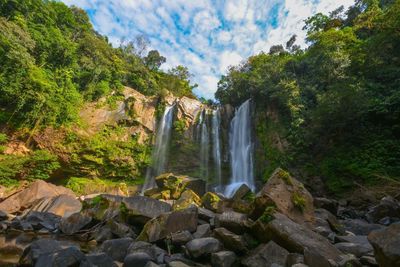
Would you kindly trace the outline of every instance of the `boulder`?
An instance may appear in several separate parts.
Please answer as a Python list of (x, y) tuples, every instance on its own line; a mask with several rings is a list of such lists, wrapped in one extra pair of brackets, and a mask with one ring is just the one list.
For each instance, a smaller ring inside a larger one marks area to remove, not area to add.
[(103, 242), (99, 250), (105, 253), (114, 260), (117, 261), (123, 262), (127, 254), (127, 251), (130, 246), (133, 242), (133, 238), (118, 238), (120, 239), (115, 239), (107, 240)]
[(236, 201), (243, 199), (251, 190), (246, 184), (243, 184), (239, 186), (239, 187), (234, 193), (231, 200)]
[(61, 231), (66, 234), (72, 234), (76, 233), (82, 229), (86, 226), (92, 221), (91, 217), (79, 212), (77, 213), (70, 215), (72, 216), (62, 218), (59, 226)]
[(87, 261), (91, 264), (98, 267), (117, 267), (117, 264), (114, 263), (113, 259), (106, 254), (104, 253), (93, 253), (86, 255), (86, 257)]
[(261, 266), (266, 267), (271, 267), (275, 265), (282, 266), (286, 266), (286, 262), (289, 252), (272, 241), (271, 241), (266, 244), (259, 245), (256, 249), (251, 252), (249, 256), (242, 260), (242, 265), (249, 267), (257, 267)]
[(304, 262), (304, 256), (302, 254), (296, 253), (289, 253), (287, 257), (287, 263), (286, 261), (287, 266), (292, 266), (296, 264), (303, 264)]
[(400, 220), (400, 205), (398, 201), (391, 197), (383, 197), (379, 204), (373, 207), (367, 212), (366, 216), (367, 220), (371, 223), (377, 223), (381, 220), (387, 217), (390, 221), (392, 217), (394, 221)]
[(237, 258), (234, 252), (230, 251), (218, 251), (220, 252), (212, 253), (211, 256), (211, 263), (213, 267), (230, 267), (234, 265), (236, 261)]
[(152, 261), (159, 263), (163, 263), (165, 255), (167, 254), (166, 251), (150, 243), (142, 241), (137, 241), (132, 243), (129, 247), (127, 251), (127, 255), (139, 252), (145, 253), (150, 256)]
[(177, 199), (173, 206), (173, 210), (178, 210), (187, 208), (192, 205), (200, 206), (201, 204), (201, 200), (199, 196), (193, 191), (189, 189), (186, 189), (181, 195), (178, 200)]
[(187, 177), (184, 177), (183, 180), (183, 185), (185, 189), (189, 189), (196, 193), (199, 197), (202, 197), (206, 192), (206, 181), (203, 180), (203, 179)]
[(14, 213), (26, 209), (30, 208), (34, 203), (43, 198), (50, 198), (61, 195), (68, 195), (75, 198), (75, 194), (71, 190), (61, 186), (57, 186), (49, 183), (47, 183), (42, 180), (37, 180), (24, 189), (24, 190), (12, 195), (4, 200), (0, 204), (0, 209), (8, 213)]
[(193, 233), (193, 237), (195, 238), (199, 238), (208, 237), (211, 235), (211, 228), (209, 224), (204, 224), (197, 226), (197, 231)]
[(198, 213), (199, 219), (203, 220), (209, 223), (211, 219), (214, 219), (216, 215), (215, 213), (207, 209), (199, 207), (198, 209)]
[(183, 180), (186, 176), (177, 176), (171, 173), (166, 173), (160, 175), (155, 178), (157, 186), (163, 190), (170, 190), (171, 194), (171, 198), (176, 199), (178, 199), (184, 189), (184, 185)]
[(211, 255), (211, 253), (214, 253), (220, 251), (222, 247), (221, 243), (216, 239), (211, 237), (207, 237), (205, 238), (195, 239), (187, 243), (185, 247), (186, 247), (186, 251), (187, 255), (193, 258), (197, 258), (204, 257)]
[(3, 221), (8, 219), (8, 215), (7, 212), (0, 210), (0, 221)]
[(192, 266), (188, 265), (181, 261), (172, 261), (168, 263), (167, 266), (170, 267), (190, 267)]
[[(78, 249), (77, 245), (70, 242), (53, 240), (54, 239), (40, 239), (33, 242), (25, 248), (23, 253), (20, 259), (19, 264), (23, 266), (31, 266), (35, 265), (41, 255), (49, 255), (61, 250), (69, 248), (74, 247)], [(44, 265), (38, 265), (41, 266), (46, 266)], [(59, 265), (62, 266), (64, 265)]]
[(219, 227), (223, 227), (237, 234), (243, 234), (248, 228), (249, 220), (247, 216), (247, 215), (240, 213), (232, 211), (228, 211), (223, 213), (216, 216), (216, 226)]
[(89, 199), (85, 199), (83, 204), (84, 208), (84, 212), (88, 215), (99, 221), (106, 221), (110, 219), (113, 219), (119, 215), (121, 210), (121, 204), (124, 197), (106, 194), (102, 194)]
[(76, 199), (76, 197), (68, 195), (63, 194), (61, 195), (49, 198), (43, 198), (37, 201), (30, 209), (30, 211), (45, 212), (52, 213), (58, 215), (62, 217), (67, 217), (73, 214), (81, 211), (82, 205), (80, 201)]
[(86, 258), (84, 254), (76, 247), (69, 247), (64, 249), (58, 250), (53, 252), (40, 255), (35, 265), (36, 266), (43, 266), (56, 267), (60, 266), (71, 267), (79, 266), (82, 264), (84, 267), (84, 263), (88, 263)]
[(400, 266), (400, 224), (392, 224), (392, 225), (383, 230), (379, 230), (371, 232), (368, 236), (368, 240), (372, 245), (374, 249), (374, 254), (379, 266), (384, 267), (391, 267)]
[(153, 218), (158, 216), (163, 213), (171, 211), (171, 206), (167, 203), (158, 200), (143, 196), (135, 196), (122, 199), (121, 208), (126, 216), (129, 223), (136, 224), (134, 223), (144, 224)]
[(125, 257), (123, 267), (128, 267), (132, 266), (139, 267), (145, 267), (147, 264), (148, 263), (152, 261), (152, 260), (151, 256), (144, 252), (136, 252), (129, 254)]
[(162, 239), (173, 233), (186, 230), (192, 232), (193, 232), (197, 229), (198, 215), (197, 211), (197, 207), (193, 206), (192, 207), (182, 210), (164, 213), (146, 223), (142, 231), (138, 237), (137, 240), (150, 242), (154, 242)]
[(221, 241), (225, 248), (234, 251), (238, 253), (245, 253), (247, 250), (247, 245), (246, 241), (244, 237), (240, 235), (237, 235), (224, 228), (220, 227), (222, 228), (218, 228), (214, 229), (214, 236)]
[(359, 258), (372, 252), (372, 248), (367, 247), (360, 244), (354, 243), (342, 242), (338, 242), (340, 243), (336, 243), (334, 246), (342, 252), (346, 254), (352, 254)]
[[(265, 223), (258, 219), (252, 227), (253, 235), (262, 242), (267, 242), (272, 240), (278, 244), (291, 252), (295, 252), (303, 254), (306, 249), (310, 250), (309, 257), (305, 257), (305, 263), (311, 267), (317, 266), (319, 267), (330, 266), (329, 259), (337, 263), (341, 260), (341, 252), (331, 244), (328, 240), (304, 226), (296, 223), (284, 215), (279, 213), (274, 213), (271, 221)], [(315, 265), (317, 261), (319, 265)]]
[(337, 233), (342, 235), (345, 234), (345, 229), (337, 219), (334, 215), (327, 210), (323, 209), (316, 209), (315, 212), (315, 225), (318, 226), (328, 227), (328, 228)]
[(360, 219), (348, 219), (346, 220), (341, 220), (340, 223), (344, 226), (345, 230), (350, 232), (356, 235), (367, 235), (371, 232), (375, 230), (379, 230), (384, 229), (386, 227), (379, 224), (372, 224)]
[(47, 229), (49, 231), (53, 231), (57, 230), (58, 227), (61, 219), (60, 217), (52, 213), (42, 212), (31, 211), (23, 217), (23, 216), (19, 217), (15, 217), (12, 221), (12, 222), (11, 226), (17, 229), (20, 228), (15, 225), (19, 225), (22, 230), (24, 225), (28, 224), (35, 230)]
[(110, 219), (107, 223), (106, 225), (108, 226), (112, 234), (120, 238), (125, 237), (129, 237), (134, 238), (136, 237), (135, 234), (131, 228), (127, 225), (123, 223), (120, 223), (112, 219)]
[(363, 265), (375, 267), (379, 267), (379, 266), (375, 258), (371, 256), (362, 256), (360, 259), (360, 261)]
[(279, 168), (276, 169), (262, 189), (256, 196), (255, 201), (255, 209), (251, 217), (258, 218), (268, 206), (274, 206), (278, 212), (284, 214), (295, 222), (302, 224), (308, 222), (314, 222), (314, 212), (313, 199), (310, 193), (305, 188), (303, 184), (295, 179), (287, 172)]
[(201, 199), (202, 204), (205, 208), (210, 210), (214, 212), (217, 212), (219, 208), (221, 200), (220, 198), (217, 194), (210, 192), (206, 192)]
[(193, 238), (192, 234), (188, 231), (179, 231), (181, 232), (172, 233), (171, 236), (171, 240), (173, 245), (179, 246), (184, 245), (188, 242), (192, 240)]

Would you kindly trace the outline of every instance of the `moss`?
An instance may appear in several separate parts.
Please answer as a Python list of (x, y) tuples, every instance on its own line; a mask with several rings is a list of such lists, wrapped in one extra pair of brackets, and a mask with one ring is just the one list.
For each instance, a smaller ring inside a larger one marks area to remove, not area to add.
[(303, 195), (299, 192), (295, 191), (297, 192), (293, 192), (292, 197), (292, 202), (295, 207), (302, 211), (304, 210), (306, 204), (306, 200)]
[(81, 195), (95, 193), (103, 192), (107, 192), (115, 190), (119, 190), (127, 194), (129, 189), (128, 190), (128, 185), (133, 185), (133, 183), (129, 183), (122, 181), (116, 181), (96, 178), (90, 179), (92, 178), (74, 177), (70, 177), (65, 187), (69, 188), (76, 193)]
[(176, 120), (174, 123), (174, 128), (175, 132), (180, 134), (181, 136), (187, 129), (186, 125), (185, 120), (181, 119), (182, 120)]
[(272, 206), (267, 206), (263, 213), (259, 218), (260, 221), (264, 223), (268, 223), (272, 221), (275, 217), (274, 216), (275, 210), (276, 212), (276, 207), (271, 205)]
[(251, 191), (249, 191), (243, 198), (243, 200), (251, 202), (254, 201), (256, 194)]
[(279, 178), (283, 180), (287, 185), (293, 185), (293, 182), (291, 178), (289, 173), (286, 171), (282, 169), (279, 169), (278, 174), (277, 174)]

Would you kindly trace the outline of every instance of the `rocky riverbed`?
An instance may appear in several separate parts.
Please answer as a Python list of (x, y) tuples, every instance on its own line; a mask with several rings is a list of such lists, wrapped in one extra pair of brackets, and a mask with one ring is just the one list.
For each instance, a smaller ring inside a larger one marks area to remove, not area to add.
[(215, 266), (219, 267), (240, 266), (256, 267), (261, 266), (329, 267), (334, 266), (400, 266), (400, 203), (396, 198), (386, 197), (360, 211), (344, 202), (325, 198), (313, 198), (301, 183), (285, 171), (278, 168), (258, 193), (254, 195), (245, 184), (238, 188), (232, 197), (228, 199), (218, 194), (206, 191), (206, 184), (203, 180), (169, 174), (164, 174), (156, 178), (158, 188), (146, 191), (144, 196), (123, 196), (100, 194), (77, 197), (69, 189), (38, 181), (2, 200), (0, 204), (0, 266), (145, 266), (149, 267), (162, 266), (178, 267), (193, 266)]

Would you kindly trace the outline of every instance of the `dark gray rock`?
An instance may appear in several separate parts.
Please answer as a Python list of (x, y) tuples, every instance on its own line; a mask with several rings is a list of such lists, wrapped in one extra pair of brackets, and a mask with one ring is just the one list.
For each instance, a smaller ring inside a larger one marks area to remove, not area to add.
[(164, 213), (171, 211), (172, 208), (170, 204), (151, 198), (143, 196), (134, 196), (132, 197), (123, 198), (122, 203), (126, 209), (126, 214), (129, 222), (133, 224), (137, 223), (144, 224), (151, 219), (156, 217)]
[(226, 229), (221, 227), (222, 228), (215, 228), (214, 233), (215, 237), (221, 241), (225, 248), (234, 251), (238, 253), (245, 253), (247, 250), (247, 244), (245, 239), (243, 236), (234, 234), (234, 233)]
[(209, 223), (210, 223), (210, 220), (215, 218), (216, 214), (213, 211), (200, 207), (198, 209), (198, 215), (199, 219), (203, 220)]
[(184, 245), (188, 242), (192, 240), (193, 238), (192, 234), (189, 231), (185, 230), (187, 231), (182, 231), (174, 233), (171, 234), (171, 238), (172, 244), (179, 246)]
[(198, 215), (196, 206), (192, 206), (189, 208), (185, 209), (166, 213), (162, 214), (146, 223), (142, 231), (136, 240), (150, 242), (155, 242), (164, 238), (168, 236), (173, 233), (186, 230), (192, 232), (193, 232), (197, 229)]
[(241, 200), (247, 193), (251, 192), (251, 190), (246, 184), (242, 184), (235, 192), (232, 197), (233, 200), (236, 201)]
[(314, 200), (314, 204), (315, 208), (321, 208), (327, 210), (333, 214), (336, 215), (337, 213), (339, 204), (338, 201), (331, 199), (324, 198), (320, 197), (315, 197)]
[(244, 214), (232, 211), (227, 211), (220, 214), (218, 214), (215, 219), (216, 219), (216, 227), (223, 227), (237, 234), (243, 234), (248, 228), (248, 222), (249, 224), (248, 216)]
[(366, 217), (369, 222), (373, 223), (377, 223), (382, 219), (386, 217), (391, 218), (397, 218), (393, 220), (398, 220), (400, 217), (400, 205), (398, 201), (391, 197), (384, 197), (380, 202), (379, 204), (373, 207), (367, 212)]
[(82, 263), (87, 261), (85, 255), (76, 247), (69, 247), (64, 249), (58, 250), (50, 253), (42, 254), (39, 256), (35, 266), (42, 267), (40, 266), (57, 267), (62, 266), (69, 267), (73, 267), (78, 266)]
[(139, 267), (145, 267), (147, 264), (148, 263), (152, 261), (152, 257), (146, 253), (144, 252), (136, 252), (129, 254), (125, 257), (123, 267), (132, 267), (130, 266)]
[(206, 190), (206, 183), (203, 179), (195, 178), (190, 178), (188, 177), (183, 179), (183, 183), (185, 187), (185, 188), (190, 189), (196, 193), (199, 197), (201, 197), (205, 194)]
[(234, 252), (230, 251), (218, 251), (220, 252), (212, 253), (211, 256), (211, 263), (213, 267), (229, 267), (233, 266), (236, 261), (237, 258)]
[(104, 253), (92, 253), (94, 254), (90, 254), (86, 255), (86, 258), (89, 263), (95, 266), (100, 267), (117, 267), (117, 264), (114, 263), (113, 259), (106, 254)]
[(367, 235), (371, 232), (375, 230), (378, 230), (386, 228), (385, 227), (381, 225), (377, 224), (372, 224), (360, 219), (348, 219), (346, 220), (341, 220), (340, 222), (345, 228), (345, 230), (353, 233), (356, 235)]
[(189, 256), (193, 258), (198, 258), (206, 256), (208, 256), (212, 253), (213, 253), (217, 252), (221, 250), (222, 246), (219, 240), (216, 239), (211, 237), (205, 237), (207, 238), (203, 238), (195, 239), (187, 243), (185, 247), (186, 247), (186, 251), (188, 255)]
[(341, 243), (336, 243), (335, 246), (337, 248), (344, 253), (348, 254), (352, 254), (359, 258), (360, 257), (369, 254), (371, 251), (372, 253), (372, 247), (364, 246), (362, 244), (343, 242), (339, 242)]
[(166, 251), (150, 243), (142, 241), (134, 241), (129, 247), (127, 251), (127, 255), (130, 254), (138, 252), (143, 252), (151, 256), (152, 260), (153, 261), (159, 263), (163, 263), (165, 255), (167, 254)]
[(60, 222), (60, 229), (63, 233), (68, 234), (72, 234), (76, 233), (81, 230), (86, 226), (92, 221), (91, 217), (79, 212), (67, 217), (63, 217)]
[(172, 261), (168, 263), (167, 266), (170, 267), (190, 267), (192, 266), (188, 265), (185, 263), (181, 261)]
[(0, 221), (7, 220), (8, 218), (8, 214), (4, 211), (0, 210)]
[(345, 234), (345, 229), (337, 219), (334, 215), (327, 210), (323, 209), (319, 208), (321, 209), (316, 209), (315, 212), (316, 225), (327, 227), (333, 231), (337, 233), (342, 235)]
[(360, 258), (360, 262), (364, 265), (373, 267), (377, 267), (379, 266), (375, 258), (371, 256), (363, 256)]
[(127, 237), (136, 238), (136, 236), (132, 229), (127, 225), (123, 223), (120, 223), (114, 220), (110, 220), (106, 223), (109, 228), (111, 232), (111, 233), (120, 238)]
[(302, 254), (296, 253), (289, 253), (287, 257), (287, 266), (290, 267), (293, 265), (301, 263), (304, 263), (304, 256)]
[(110, 228), (111, 227), (105, 226), (98, 228), (91, 234), (92, 238), (98, 242), (99, 243), (101, 243), (107, 240), (113, 239), (113, 235)]
[(289, 252), (272, 241), (271, 241), (266, 244), (262, 244), (258, 246), (255, 250), (251, 251), (249, 256), (242, 260), (242, 264), (247, 267), (257, 267), (261, 266), (270, 267), (276, 264), (281, 266), (285, 266)]
[(197, 231), (193, 233), (193, 237), (195, 238), (199, 238), (208, 237), (211, 235), (211, 228), (209, 224), (204, 224), (197, 226)]
[(52, 213), (43, 212), (31, 211), (27, 213), (23, 219), (22, 218), (23, 222), (30, 224), (34, 230), (46, 229), (50, 231), (54, 231), (58, 228), (60, 223), (61, 217)]
[(392, 224), (392, 225), (383, 230), (379, 230), (371, 232), (368, 236), (368, 240), (372, 245), (374, 249), (374, 254), (379, 266), (384, 267), (391, 267), (400, 266), (400, 224)]
[(123, 262), (127, 254), (127, 251), (130, 245), (132, 244), (133, 240), (132, 238), (119, 238), (121, 239), (117, 239), (107, 240), (101, 245), (100, 250), (105, 253), (109, 256), (114, 260), (118, 261)]

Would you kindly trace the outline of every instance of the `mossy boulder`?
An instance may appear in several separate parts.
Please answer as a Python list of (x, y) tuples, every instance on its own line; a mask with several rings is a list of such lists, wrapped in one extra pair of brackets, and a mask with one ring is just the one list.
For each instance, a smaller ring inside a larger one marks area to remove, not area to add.
[(203, 207), (204, 207), (215, 212), (218, 211), (219, 208), (221, 204), (221, 199), (217, 194), (210, 192), (206, 192), (208, 193), (205, 193), (201, 200)]
[(189, 189), (186, 189), (181, 195), (179, 199), (175, 202), (173, 206), (173, 210), (179, 210), (187, 208), (191, 206), (192, 205), (201, 206), (201, 200), (199, 196), (193, 191)]
[(165, 190), (169, 190), (170, 192), (170, 197), (173, 199), (178, 199), (183, 191), (185, 187), (183, 181), (185, 177), (183, 176), (177, 176), (171, 173), (166, 173), (160, 175), (156, 177), (156, 183), (159, 188), (163, 191)]
[(277, 211), (284, 214), (297, 223), (314, 222), (314, 212), (313, 199), (310, 193), (305, 189), (304, 185), (289, 174), (288, 172), (279, 168), (276, 169), (262, 189), (256, 196), (254, 202), (254, 210), (251, 216), (255, 219), (262, 215), (262, 214), (268, 206), (274, 206)]

